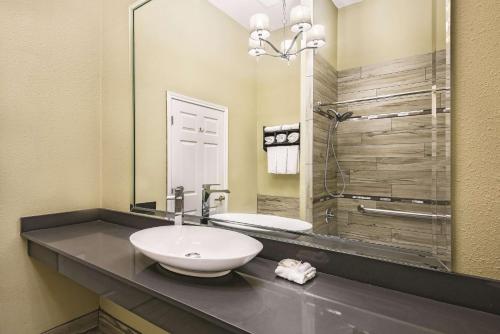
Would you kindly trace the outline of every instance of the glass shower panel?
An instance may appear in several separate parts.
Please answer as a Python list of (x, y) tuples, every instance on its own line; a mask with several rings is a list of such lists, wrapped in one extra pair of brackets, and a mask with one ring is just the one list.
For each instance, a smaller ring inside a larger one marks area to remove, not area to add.
[[(400, 36), (412, 36), (420, 40), (393, 48), (392, 53), (383, 60), (370, 62), (370, 57), (357, 57), (360, 61), (358, 66), (339, 69), (332, 68), (319, 54), (314, 57), (314, 104), (327, 101), (314, 115), (313, 202), (313, 226), (316, 233), (327, 234), (399, 250), (391, 255), (395, 261), (402, 262), (409, 258), (408, 254), (417, 255), (422, 266), (445, 270), (450, 268), (451, 259), (450, 250), (450, 109), (449, 76), (449, 42), (445, 22), (449, 16), (448, 2), (444, 0), (432, 0), (418, 3), (428, 20), (420, 21), (419, 26), (407, 25), (408, 31), (400, 31)], [(339, 37), (345, 23), (357, 9), (353, 8), (339, 14)], [(374, 11), (370, 20), (384, 20), (386, 25), (400, 26), (397, 16), (375, 18), (378, 12)], [(413, 29), (421, 29), (425, 34), (419, 37), (413, 34)], [(417, 50), (414, 46), (420, 41), (422, 47)], [(359, 34), (374, 34), (368, 30)], [(375, 1), (365, 4), (376, 6)], [(331, 150), (326, 149), (330, 141)], [(327, 209), (335, 214), (329, 215)]]
[(433, 0), (433, 38), (434, 52), (432, 73), (433, 81), (433, 86), (436, 91), (433, 95), (434, 101), (433, 105), (432, 132), (432, 148), (431, 153), (433, 161), (433, 176), (434, 182), (433, 194), (435, 201), (435, 211), (436, 217), (433, 221), (434, 231), (434, 254), (443, 266), (451, 270), (451, 116), (450, 67), (451, 63), (450, 52), (450, 12), (451, 0)]

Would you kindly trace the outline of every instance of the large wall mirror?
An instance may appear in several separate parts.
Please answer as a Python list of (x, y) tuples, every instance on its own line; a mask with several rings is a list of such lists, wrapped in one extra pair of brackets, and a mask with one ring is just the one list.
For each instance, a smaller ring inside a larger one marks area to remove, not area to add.
[[(197, 217), (208, 213), (217, 226), (300, 243), (438, 270), (451, 270), (450, 143), (450, 0), (441, 0), (148, 0), (131, 6), (131, 45), (134, 111), (134, 212), (161, 215), (174, 210), (167, 198), (179, 185), (184, 187), (185, 213)], [(231, 191), (211, 194), (203, 208), (203, 184), (217, 184), (209, 189)]]

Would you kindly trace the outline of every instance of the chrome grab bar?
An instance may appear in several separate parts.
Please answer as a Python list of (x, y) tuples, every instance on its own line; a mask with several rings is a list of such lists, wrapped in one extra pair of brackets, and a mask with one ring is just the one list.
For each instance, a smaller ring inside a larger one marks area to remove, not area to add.
[(447, 220), (451, 219), (451, 215), (432, 214), (415, 212), (401, 211), (381, 209), (366, 208), (364, 205), (359, 205), (358, 210), (360, 213), (382, 215), (396, 217), (401, 217), (421, 219), (447, 219)]

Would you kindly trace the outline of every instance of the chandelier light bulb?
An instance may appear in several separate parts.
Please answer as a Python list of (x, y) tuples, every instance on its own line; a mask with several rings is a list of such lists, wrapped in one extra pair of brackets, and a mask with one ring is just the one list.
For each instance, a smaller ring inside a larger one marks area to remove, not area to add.
[(266, 14), (260, 13), (256, 14), (254, 14), (250, 19), (251, 38), (255, 40), (263, 39), (267, 39), (270, 35), (269, 28), (269, 18)]
[(322, 25), (317, 25), (312, 26), (312, 28), (308, 31), (307, 35), (306, 42), (307, 47), (319, 48), (324, 46), (326, 44), (325, 33), (325, 27)]
[[(261, 55), (265, 55), (280, 58), (289, 63), (295, 59), (298, 54), (308, 49), (315, 49), (322, 47), (326, 44), (325, 33), (325, 27), (322, 25), (312, 25), (312, 12), (310, 7), (299, 5), (292, 8), (290, 12), (290, 17), (291, 29), (295, 36), (286, 39), (281, 42), (279, 46), (274, 44), (269, 40), (270, 32), (270, 21), (269, 16), (263, 13), (254, 14), (250, 19), (250, 37), (248, 47), (248, 53), (253, 56), (259, 59)], [(286, 21), (285, 10), (283, 10), (283, 32), (286, 26)], [(303, 36), (306, 41), (306, 47), (301, 47), (301, 43)], [(283, 4), (283, 9), (286, 9), (286, 0), (282, 0)], [(267, 49), (264, 45), (268, 46)]]
[(258, 56), (266, 54), (266, 52), (260, 40), (256, 40), (252, 38), (249, 38), (249, 40), (248, 53), (252, 56)]
[(290, 15), (291, 30), (296, 33), (299, 32), (303, 32), (307, 31), (311, 28), (312, 24), (312, 18), (310, 8), (306, 6), (299, 5), (292, 8)]

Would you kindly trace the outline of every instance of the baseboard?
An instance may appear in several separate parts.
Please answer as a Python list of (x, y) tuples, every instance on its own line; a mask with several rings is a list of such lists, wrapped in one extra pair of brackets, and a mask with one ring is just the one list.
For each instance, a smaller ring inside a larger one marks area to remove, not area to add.
[(101, 309), (99, 309), (74, 319), (40, 334), (141, 334), (140, 332), (130, 327)]
[(99, 321), (98, 330), (101, 331), (96, 333), (109, 334), (142, 334), (142, 333), (132, 328), (104, 311), (105, 310), (99, 309)]
[(98, 328), (99, 320), (99, 310), (96, 310), (81, 316), (65, 323), (47, 331), (46, 331), (41, 334), (79, 334), (88, 333)]

